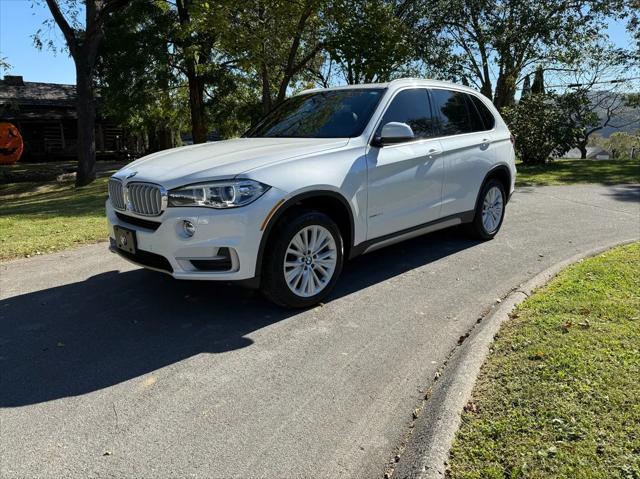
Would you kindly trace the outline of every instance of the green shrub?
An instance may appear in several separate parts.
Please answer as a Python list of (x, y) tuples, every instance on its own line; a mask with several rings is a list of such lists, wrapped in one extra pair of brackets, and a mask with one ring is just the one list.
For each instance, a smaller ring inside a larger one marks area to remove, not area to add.
[(572, 148), (575, 136), (574, 128), (566, 114), (559, 106), (555, 94), (536, 94), (527, 96), (514, 106), (503, 108), (502, 114), (516, 140), (516, 153), (524, 164), (543, 164), (552, 156), (561, 156)]

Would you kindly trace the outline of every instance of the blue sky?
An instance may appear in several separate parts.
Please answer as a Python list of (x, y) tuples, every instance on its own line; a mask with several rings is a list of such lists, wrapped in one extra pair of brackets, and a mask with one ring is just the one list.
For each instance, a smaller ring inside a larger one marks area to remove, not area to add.
[[(23, 76), (28, 81), (36, 81), (75, 84), (75, 71), (73, 62), (66, 51), (55, 53), (45, 49), (41, 51), (35, 48), (31, 36), (42, 26), (42, 22), (50, 18), (50, 14), (44, 2), (37, 4), (31, 0), (0, 0), (0, 57), (4, 57), (12, 67), (9, 73)], [(58, 29), (48, 33), (58, 46), (64, 46), (64, 39)]]
[[(22, 75), (26, 81), (34, 81), (75, 84), (75, 73), (73, 63), (65, 50), (54, 53), (46, 49), (40, 51), (34, 47), (32, 36), (42, 25), (43, 21), (49, 19), (50, 15), (44, 2), (35, 2), (31, 0), (0, 0), (0, 57), (4, 57), (12, 67), (9, 72), (1, 72), (17, 75)], [(616, 45), (625, 47), (629, 45), (630, 41), (623, 22), (610, 22), (608, 33), (611, 39)], [(56, 28), (47, 34), (59, 47), (64, 47), (64, 41), (60, 32)]]

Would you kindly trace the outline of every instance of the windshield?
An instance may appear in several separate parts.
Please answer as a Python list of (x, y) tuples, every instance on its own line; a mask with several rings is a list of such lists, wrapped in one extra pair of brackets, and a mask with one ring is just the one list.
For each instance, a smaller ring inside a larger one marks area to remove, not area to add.
[(359, 136), (367, 124), (385, 89), (346, 89), (342, 90), (323, 91), (295, 96), (288, 99), (267, 115), (244, 136), (250, 137), (285, 137), (308, 138), (343, 138)]

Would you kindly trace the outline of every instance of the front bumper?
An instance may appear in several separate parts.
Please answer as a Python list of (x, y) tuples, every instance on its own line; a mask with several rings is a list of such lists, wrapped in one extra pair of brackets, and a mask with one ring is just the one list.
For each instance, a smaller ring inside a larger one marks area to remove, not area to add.
[[(259, 199), (247, 206), (225, 210), (200, 207), (188, 207), (168, 208), (158, 217), (142, 217), (127, 211), (118, 211), (113, 208), (110, 201), (105, 202), (109, 228), (110, 250), (130, 261), (147, 268), (167, 273), (177, 279), (232, 281), (248, 281), (255, 277), (257, 260), (263, 232), (261, 228), (270, 213), (286, 195), (283, 191), (272, 187)], [(132, 255), (116, 248), (114, 225), (135, 231), (136, 241), (136, 254)], [(213, 271), (201, 265), (212, 264), (225, 256), (224, 271)], [(195, 234), (190, 238), (183, 232), (183, 223), (186, 219), (196, 226)]]

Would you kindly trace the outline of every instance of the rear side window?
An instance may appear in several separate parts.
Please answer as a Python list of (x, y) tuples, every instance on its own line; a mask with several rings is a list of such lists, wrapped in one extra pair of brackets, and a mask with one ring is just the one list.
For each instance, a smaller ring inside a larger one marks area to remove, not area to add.
[(443, 135), (453, 135), (472, 132), (473, 129), (464, 93), (447, 90), (435, 89), (431, 91), (434, 101), (434, 108), (440, 115), (440, 130)]
[(482, 100), (474, 95), (469, 95), (478, 112), (482, 118), (485, 130), (490, 130), (494, 128), (495, 124), (495, 119), (493, 115), (487, 107)]
[(468, 114), (469, 112), (471, 131), (474, 132), (478, 132), (483, 131), (486, 129), (483, 121), (472, 100), (470, 95), (466, 94), (464, 96), (467, 104)]
[(437, 131), (435, 121), (432, 114), (430, 106), (428, 93), (426, 89), (410, 89), (400, 91), (394, 98), (384, 114), (376, 132), (376, 136), (379, 136), (384, 125), (390, 122), (398, 122), (408, 124), (412, 129), (416, 138), (419, 139), (434, 137)]

